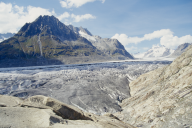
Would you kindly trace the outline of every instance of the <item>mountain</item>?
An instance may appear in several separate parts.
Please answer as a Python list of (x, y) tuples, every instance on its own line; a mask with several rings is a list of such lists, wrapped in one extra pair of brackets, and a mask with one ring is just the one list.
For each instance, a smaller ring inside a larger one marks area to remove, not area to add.
[(185, 43), (180, 45), (179, 45), (177, 49), (172, 53), (170, 57), (176, 57), (180, 56), (183, 52), (185, 52), (189, 45), (190, 47), (191, 43)]
[(134, 57), (137, 58), (153, 58), (162, 57), (166, 57), (170, 55), (174, 52), (174, 50), (164, 47), (166, 46), (153, 45), (153, 47), (146, 52), (142, 53), (135, 54)]
[(0, 34), (0, 42), (1, 42), (13, 36), (14, 36), (15, 33), (7, 33), (5, 34)]
[(53, 16), (45, 16), (43, 17), (41, 16), (33, 22), (31, 23), (26, 23), (17, 34), (13, 37), (9, 39), (2, 42), (0, 46), (1, 52), (0, 51), (1, 57), (1, 59), (8, 58), (32, 58), (36, 57), (53, 58), (65, 55), (72, 56), (76, 56), (82, 54), (89, 55), (94, 53), (98, 54), (96, 51), (96, 49), (90, 42), (83, 38), (79, 36), (72, 31), (66, 26)]
[[(123, 46), (117, 41), (115, 41), (116, 45), (117, 45), (117, 49), (112, 49), (110, 56), (102, 51), (98, 49), (89, 41), (85, 38), (76, 33), (76, 29), (71, 29), (67, 26), (62, 23), (56, 18), (53, 16), (39, 16), (35, 21), (31, 23), (27, 23), (21, 28), (19, 32), (12, 37), (4, 41), (0, 45), (0, 59), (3, 60), (16, 59), (16, 60), (20, 59), (20, 61), (11, 61), (18, 63), (19, 66), (22, 61), (25, 65), (30, 64), (30, 59), (33, 59), (32, 63), (38, 60), (36, 64), (32, 65), (40, 65), (38, 64), (44, 65), (45, 63), (50, 64), (52, 64), (52, 61), (49, 63), (46, 61), (53, 60), (58, 61), (59, 64), (63, 63), (65, 64), (78, 63), (93, 62), (111, 60), (117, 60), (119, 56), (125, 59), (129, 59), (129, 53), (122, 51)], [(80, 28), (79, 31), (85, 32), (85, 29)], [(88, 35), (90, 33), (87, 31)]]
[[(67, 26), (76, 33), (78, 33), (80, 36), (85, 38), (93, 44), (93, 46), (94, 46), (101, 51), (106, 54), (110, 56), (118, 55), (122, 55), (129, 58), (134, 59), (132, 55), (127, 52), (124, 47), (117, 39), (103, 38), (102, 38), (99, 36), (92, 35), (91, 32), (89, 32), (86, 28), (78, 27), (80, 28), (76, 27), (75, 27), (71, 25)], [(122, 57), (118, 57), (123, 59), (125, 58)]]
[(150, 72), (142, 75), (138, 78), (129, 84), (131, 97), (124, 100), (121, 105), (123, 110), (122, 112), (115, 114), (118, 118), (126, 123), (129, 123), (134, 126), (144, 128), (171, 128), (169, 127), (178, 128), (187, 128), (192, 127), (192, 116), (191, 118), (192, 112), (192, 71), (192, 44), (187, 49), (182, 55), (178, 57), (169, 65)]

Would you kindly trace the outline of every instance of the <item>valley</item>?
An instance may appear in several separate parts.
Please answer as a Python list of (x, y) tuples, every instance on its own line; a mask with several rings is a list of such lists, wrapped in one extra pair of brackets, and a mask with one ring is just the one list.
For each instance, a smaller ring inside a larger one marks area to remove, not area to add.
[(103, 114), (108, 112), (113, 113), (121, 111), (121, 107), (119, 105), (122, 101), (122, 100), (131, 96), (130, 94), (129, 83), (134, 80), (142, 74), (146, 73), (155, 69), (162, 67), (171, 63), (171, 61), (126, 61), (122, 62), (115, 61), (117, 62), (93, 63), (87, 64), (65, 65), (36, 66), (32, 67), (6, 68), (0, 68), (0, 95), (10, 95), (18, 97), (27, 98), (31, 96), (38, 95), (43, 95), (54, 98), (63, 102), (77, 107), (85, 111), (90, 112), (97, 114)]
[[(28, 126), (33, 127), (66, 127), (74, 128), (78, 127), (95, 128), (133, 128), (137, 127), (148, 128), (191, 128), (192, 102), (191, 103), (192, 91), (191, 69), (192, 61), (192, 47), (191, 43), (184, 43), (179, 45), (177, 49), (173, 50), (162, 45), (153, 45), (153, 47), (144, 53), (130, 54), (125, 48), (132, 50), (133, 47), (128, 48), (128, 45), (122, 44), (115, 38), (103, 38), (99, 36), (91, 34), (86, 28), (69, 25), (65, 25), (54, 16), (45, 15), (39, 17), (34, 21), (30, 23), (26, 23), (16, 34), (1, 34), (0, 42), (0, 121), (3, 120), (3, 125), (0, 124), (0, 127), (10, 127), (14, 126), (19, 127), (24, 127)], [(150, 33), (143, 37), (150, 37)], [(124, 33), (123, 37), (129, 38)]]

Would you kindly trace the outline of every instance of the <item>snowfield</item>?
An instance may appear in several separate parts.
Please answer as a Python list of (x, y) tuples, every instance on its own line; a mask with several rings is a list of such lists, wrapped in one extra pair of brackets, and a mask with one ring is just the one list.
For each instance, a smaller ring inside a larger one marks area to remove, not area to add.
[(63, 65), (43, 66), (31, 67), (9, 68), (0, 68), (0, 94), (5, 95), (11, 95), (24, 98), (35, 95), (43, 95), (55, 98), (63, 102), (68, 104), (73, 105), (85, 111), (92, 112), (96, 114), (104, 114), (105, 112), (109, 112), (113, 113), (121, 110), (120, 106), (117, 104), (126, 98), (130, 97), (129, 86), (129, 82), (135, 79), (142, 74), (169, 64), (173, 61), (142, 61), (136, 60), (138, 61), (116, 62), (97, 63), (89, 64)]
[(169, 57), (172, 53), (173, 55), (174, 50), (164, 47), (166, 46), (158, 45), (153, 45), (153, 47), (147, 51), (143, 53), (140, 53), (134, 54), (135, 59), (136, 58), (152, 58), (165, 57)]

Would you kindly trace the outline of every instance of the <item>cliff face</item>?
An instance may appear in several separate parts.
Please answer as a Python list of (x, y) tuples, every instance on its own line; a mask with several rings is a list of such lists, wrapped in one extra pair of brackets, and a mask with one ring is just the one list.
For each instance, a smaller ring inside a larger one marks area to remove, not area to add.
[(192, 46), (188, 46), (190, 47), (170, 65), (156, 70), (140, 76), (139, 78), (132, 82), (131, 82), (130, 86), (131, 94), (131, 98), (125, 99), (121, 105), (124, 110), (120, 113), (116, 114), (119, 118), (125, 122), (133, 125), (138, 127), (149, 128), (149, 127), (158, 128), (178, 127), (179, 128), (183, 127), (187, 128), (192, 126), (192, 116), (191, 118), (192, 112), (192, 71)]

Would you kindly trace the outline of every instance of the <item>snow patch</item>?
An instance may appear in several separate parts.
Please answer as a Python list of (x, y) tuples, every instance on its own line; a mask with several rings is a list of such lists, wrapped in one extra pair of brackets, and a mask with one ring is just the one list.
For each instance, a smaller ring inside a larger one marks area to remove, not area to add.
[(96, 41), (96, 38), (87, 34), (80, 30), (79, 32), (80, 36), (84, 37), (85, 38), (90, 41)]
[[(39, 44), (40, 54), (41, 54), (41, 56), (43, 56), (43, 52), (42, 52), (42, 44), (40, 39), (40, 34), (39, 34), (39, 36), (38, 36), (38, 44)], [(42, 31), (42, 24), (41, 24), (41, 28), (40, 29)], [(40, 33), (42, 33), (40, 32)]]

